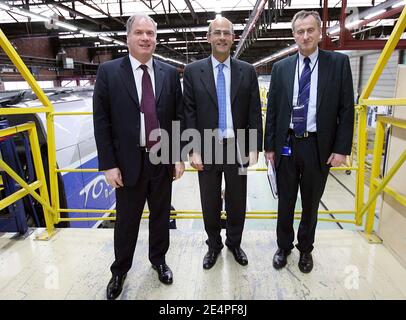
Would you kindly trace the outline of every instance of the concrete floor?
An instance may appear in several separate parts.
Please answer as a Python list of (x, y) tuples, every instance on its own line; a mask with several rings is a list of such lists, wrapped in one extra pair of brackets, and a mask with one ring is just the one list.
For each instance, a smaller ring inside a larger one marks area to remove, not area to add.
[[(243, 247), (249, 258), (249, 265), (244, 267), (236, 263), (231, 253), (224, 249), (215, 266), (210, 270), (203, 270), (202, 260), (206, 250), (204, 232), (184, 228), (180, 225), (177, 230), (171, 230), (171, 244), (167, 257), (167, 262), (174, 272), (174, 285), (167, 286), (160, 283), (155, 272), (148, 263), (148, 235), (145, 221), (142, 226), (132, 269), (128, 273), (121, 299), (164, 300), (203, 299), (402, 299), (406, 299), (406, 270), (390, 253), (382, 244), (369, 244), (359, 232), (348, 230), (317, 230), (314, 254), (314, 270), (309, 274), (302, 274), (297, 267), (298, 253), (295, 249), (289, 257), (287, 267), (279, 271), (272, 268), (272, 257), (276, 249), (274, 230), (246, 231), (243, 238)], [(34, 240), (35, 236), (40, 230), (35, 230), (27, 239), (12, 239), (11, 234), (3, 234), (0, 238), (0, 300), (15, 299), (88, 299), (92, 300), (105, 299), (105, 289), (110, 277), (109, 267), (113, 260), (113, 229), (70, 229), (60, 229), (53, 239), (47, 242)]]
[[(143, 219), (132, 268), (129, 273), (120, 299), (168, 299), (172, 300), (195, 299), (389, 299), (406, 299), (406, 270), (382, 244), (369, 244), (359, 232), (363, 228), (348, 224), (329, 222), (319, 222), (313, 254), (315, 265), (311, 274), (302, 274), (297, 267), (299, 255), (297, 249), (289, 256), (287, 267), (279, 271), (272, 268), (272, 258), (276, 248), (276, 220), (262, 219), (247, 219), (243, 236), (242, 247), (248, 255), (249, 263), (245, 268), (236, 263), (231, 253), (225, 248), (214, 267), (210, 270), (202, 269), (202, 261), (207, 248), (204, 242), (206, 237), (201, 219), (177, 220), (177, 230), (171, 230), (171, 244), (166, 259), (174, 274), (174, 283), (170, 286), (162, 285), (148, 262), (148, 221)], [(31, 234), (24, 239), (15, 237), (11, 233), (0, 234), (0, 299), (105, 299), (106, 286), (110, 278), (109, 268), (114, 258), (112, 229), (70, 229), (61, 229), (50, 241), (36, 241), (34, 236), (43, 230), (31, 230)], [(347, 175), (341, 171), (334, 171), (329, 178), (322, 201), (324, 207), (331, 209), (352, 209), (354, 205), (355, 174)], [(188, 172), (178, 181), (174, 182), (172, 205), (179, 210), (201, 210), (197, 174)], [(275, 210), (278, 202), (271, 197), (265, 172), (250, 172), (248, 178), (248, 196), (247, 211), (258, 210)], [(353, 219), (353, 216), (339, 216), (335, 218)], [(262, 158), (259, 167), (264, 166)], [(296, 208), (300, 210), (300, 200)]]

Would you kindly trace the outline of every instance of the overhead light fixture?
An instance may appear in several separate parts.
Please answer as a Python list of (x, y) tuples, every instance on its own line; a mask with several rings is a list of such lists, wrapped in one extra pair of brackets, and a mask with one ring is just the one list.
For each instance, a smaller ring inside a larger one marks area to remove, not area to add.
[(298, 45), (296, 44), (295, 44), (272, 55), (262, 59), (261, 60), (254, 63), (253, 64), (254, 67), (267, 63), (287, 54), (294, 52), (298, 49)]
[(114, 40), (113, 42), (118, 45), (125, 46), (126, 46), (126, 43), (122, 42), (123, 41)]
[(166, 61), (170, 61), (177, 64), (184, 66), (186, 65), (186, 64), (182, 62), (171, 58), (165, 57), (161, 55), (154, 53), (153, 56), (163, 60)]
[(92, 32), (84, 30), (80, 30), (80, 34), (81, 33), (87, 36), (92, 37), (97, 37), (97, 33)]
[(115, 44), (111, 43), (107, 44), (101, 44), (97, 47), (115, 47)]
[(107, 38), (109, 37), (100, 36), (100, 35), (97, 37), (101, 40), (108, 42), (111, 42), (115, 39)]
[(215, 13), (217, 14), (221, 14), (222, 10), (222, 6), (220, 0), (217, 0), (215, 6)]
[(221, 12), (220, 14), (216, 14), (216, 19), (218, 19), (222, 17)]
[(78, 29), (78, 28), (70, 24), (59, 21), (55, 21), (55, 25), (56, 25), (63, 28), (73, 31), (77, 31)]
[(6, 4), (0, 3), (0, 9), (6, 10), (10, 10), (10, 6), (9, 6)]
[(348, 29), (350, 29), (359, 25), (362, 21), (363, 20), (358, 20), (351, 22), (347, 24), (345, 24), (345, 27)]
[(49, 21), (49, 18), (47, 17), (42, 16), (38, 14), (31, 12), (27, 10), (22, 9), (15, 7), (9, 7), (8, 11), (28, 17), (42, 21)]
[(386, 12), (386, 10), (384, 9), (380, 10), (379, 10), (364, 17), (365, 20), (369, 20), (370, 19)]

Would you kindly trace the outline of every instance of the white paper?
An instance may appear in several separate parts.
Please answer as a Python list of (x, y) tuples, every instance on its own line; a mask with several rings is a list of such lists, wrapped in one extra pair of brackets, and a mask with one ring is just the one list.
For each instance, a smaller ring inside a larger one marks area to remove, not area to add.
[(273, 196), (276, 200), (278, 197), (277, 184), (275, 168), (274, 167), (270, 161), (268, 161), (268, 167), (267, 174), (268, 180), (271, 190)]

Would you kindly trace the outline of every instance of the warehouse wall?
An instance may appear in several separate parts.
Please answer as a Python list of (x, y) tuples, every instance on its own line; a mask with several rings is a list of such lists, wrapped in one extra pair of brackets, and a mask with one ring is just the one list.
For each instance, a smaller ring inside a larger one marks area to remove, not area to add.
[[(394, 254), (400, 260), (402, 264), (406, 266), (406, 208), (393, 199), (390, 195), (384, 194), (383, 197), (382, 207), (380, 211), (380, 220), (378, 234), (383, 240), (384, 245), (390, 249)], [(386, 171), (390, 169), (399, 157), (406, 149), (406, 130), (394, 127), (393, 126), (388, 144), (388, 149)], [(389, 183), (389, 187), (406, 196), (406, 164), (405, 162)], [(397, 81), (394, 87), (395, 97), (400, 98), (406, 98), (406, 65), (399, 65), (397, 69)], [(406, 120), (406, 105), (399, 107), (394, 107), (394, 117)]]
[[(374, 89), (371, 94), (371, 98), (393, 98), (395, 95), (395, 87), (396, 83), (397, 69), (399, 62), (399, 51), (397, 50), (392, 53), (392, 54), (385, 67)], [(361, 57), (362, 59), (362, 70), (360, 76), (360, 80), (361, 88), (364, 88), (374, 67), (378, 60), (381, 52), (376, 53), (368, 54)]]

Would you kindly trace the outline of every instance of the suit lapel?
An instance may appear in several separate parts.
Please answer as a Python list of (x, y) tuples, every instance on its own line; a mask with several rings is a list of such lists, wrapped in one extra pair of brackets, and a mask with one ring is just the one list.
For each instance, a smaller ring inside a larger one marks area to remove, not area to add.
[(240, 84), (242, 79), (242, 71), (240, 67), (238, 65), (237, 61), (233, 59), (231, 59), (231, 106), (233, 106), (233, 103), (236, 97), (238, 90)]
[(287, 89), (288, 101), (290, 109), (292, 109), (293, 91), (295, 78), (295, 74), (297, 62), (298, 54), (296, 54), (291, 57), (289, 57), (290, 60), (286, 68), (288, 70), (282, 71), (287, 73), (285, 78), (286, 82), (285, 85)]
[(122, 62), (120, 66), (120, 70), (119, 73), (126, 88), (130, 96), (133, 100), (135, 103), (137, 108), (141, 107), (140, 106), (138, 99), (138, 95), (135, 83), (134, 75), (132, 69), (129, 57), (127, 56), (125, 57), (124, 57)]
[(325, 51), (321, 50), (319, 50), (319, 60), (318, 75), (317, 96), (317, 102), (316, 106), (317, 106), (316, 110), (318, 111), (319, 110), (323, 94), (325, 90), (327, 82), (328, 82), (328, 75), (330, 74), (331, 58)]
[(155, 88), (155, 98), (156, 104), (158, 107), (158, 102), (162, 91), (164, 79), (165, 75), (160, 62), (154, 59), (153, 65), (154, 65)]
[(218, 107), (217, 95), (216, 91), (214, 77), (213, 68), (211, 60), (211, 56), (207, 58), (207, 64), (201, 68), (201, 81), (203, 85), (207, 91), (213, 102), (217, 109)]

